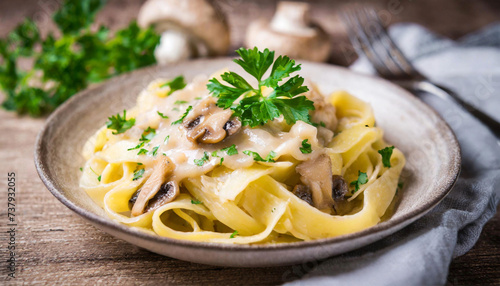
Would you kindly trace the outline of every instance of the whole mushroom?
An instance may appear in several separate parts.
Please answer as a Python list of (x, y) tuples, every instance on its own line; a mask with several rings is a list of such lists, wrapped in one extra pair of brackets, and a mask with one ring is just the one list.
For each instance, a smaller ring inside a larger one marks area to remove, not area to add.
[(196, 57), (219, 56), (226, 54), (230, 44), (229, 29), (224, 15), (207, 0), (149, 0), (144, 3), (139, 12), (138, 21), (139, 26), (144, 27), (154, 25), (156, 31), (161, 34), (160, 42), (155, 51), (155, 56), (159, 64), (169, 64)]
[(260, 19), (253, 22), (249, 25), (246, 35), (245, 45), (250, 48), (255, 46), (261, 49), (267, 48), (276, 51), (277, 54), (283, 54), (293, 58), (302, 59), (311, 61), (322, 62), (328, 59), (330, 51), (330, 43), (328, 34), (318, 25), (310, 20), (309, 11), (310, 7), (308, 3), (283, 1), (278, 3), (277, 9), (271, 21), (264, 19)]

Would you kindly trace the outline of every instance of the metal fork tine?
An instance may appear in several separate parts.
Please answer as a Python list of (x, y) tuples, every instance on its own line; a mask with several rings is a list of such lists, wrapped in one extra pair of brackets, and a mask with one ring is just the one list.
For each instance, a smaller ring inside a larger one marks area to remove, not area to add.
[(379, 37), (381, 26), (369, 15), (365, 9), (359, 8), (355, 11), (357, 11), (357, 16), (362, 24), (364, 31), (368, 38), (368, 40), (371, 44), (375, 53), (379, 60), (393, 75), (392, 77), (397, 77), (403, 73), (404, 73), (399, 65), (390, 57), (389, 52), (385, 46), (381, 42)]
[(379, 41), (384, 47), (390, 60), (400, 68), (402, 73), (403, 72), (409, 76), (413, 77), (417, 76), (422, 77), (420, 74), (403, 54), (388, 34), (387, 30), (383, 25), (375, 10), (371, 7), (364, 7), (363, 9), (365, 13), (372, 23), (376, 26), (377, 34)]
[(367, 36), (364, 32), (362, 25), (357, 16), (354, 9), (346, 8), (342, 11), (341, 15), (344, 21), (348, 25), (345, 25), (348, 31), (348, 35), (354, 47), (360, 55), (364, 54), (372, 64), (379, 74), (383, 76), (392, 77), (393, 75), (391, 71), (389, 71), (376, 55), (374, 50)]

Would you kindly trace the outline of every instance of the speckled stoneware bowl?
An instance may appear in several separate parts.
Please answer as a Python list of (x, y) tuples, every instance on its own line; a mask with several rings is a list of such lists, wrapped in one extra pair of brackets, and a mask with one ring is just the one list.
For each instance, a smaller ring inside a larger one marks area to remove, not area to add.
[(343, 89), (370, 103), (374, 110), (377, 124), (385, 130), (385, 140), (395, 145), (406, 155), (407, 163), (402, 175), (404, 188), (391, 218), (375, 226), (360, 232), (333, 238), (277, 245), (230, 245), (184, 241), (151, 235), (112, 221), (79, 187), (80, 167), (84, 165), (84, 158), (80, 155), (84, 142), (106, 121), (107, 117), (135, 105), (138, 94), (150, 81), (158, 77), (172, 77), (183, 74), (188, 81), (200, 73), (208, 75), (224, 67), (239, 70), (229, 59), (191, 61), (173, 66), (147, 68), (109, 80), (105, 83), (77, 94), (54, 112), (48, 119), (37, 139), (35, 151), (35, 163), (40, 177), (52, 194), (65, 205), (97, 227), (114, 236), (151, 251), (171, 257), (199, 263), (237, 267), (250, 267), (294, 264), (334, 256), (370, 244), (399, 230), (421, 217), (439, 203), (451, 189), (460, 171), (460, 149), (455, 137), (449, 127), (433, 110), (404, 90), (384, 80), (354, 73), (344, 68), (314, 63), (303, 63), (301, 75), (316, 82), (324, 94)]

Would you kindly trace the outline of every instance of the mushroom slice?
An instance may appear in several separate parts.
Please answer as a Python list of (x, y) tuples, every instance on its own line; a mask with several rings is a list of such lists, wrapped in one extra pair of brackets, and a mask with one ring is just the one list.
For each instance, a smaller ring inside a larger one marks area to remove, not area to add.
[(295, 195), (302, 200), (306, 202), (310, 205), (313, 205), (311, 190), (310, 191), (309, 187), (301, 184), (299, 184), (295, 186), (292, 192)]
[(332, 178), (332, 196), (335, 202), (343, 200), (345, 195), (348, 191), (348, 185), (344, 178), (342, 176), (338, 175), (333, 175)]
[(167, 176), (171, 175), (175, 168), (175, 164), (166, 156), (160, 156), (156, 161), (156, 163), (153, 172), (139, 191), (134, 201), (134, 195), (129, 202), (133, 202), (133, 206), (131, 212), (133, 216), (137, 216), (143, 214), (147, 208), (150, 202), (157, 194), (160, 190), (164, 189), (171, 190), (172, 193), (167, 196), (163, 195), (161, 200), (157, 198), (156, 202), (160, 201), (164, 204), (173, 200), (178, 195), (179, 191), (178, 186), (174, 188), (163, 186), (172, 182), (165, 183)]
[(216, 106), (214, 98), (209, 97), (198, 104), (184, 121), (183, 126), (187, 131), (187, 137), (191, 142), (208, 143), (218, 143), (228, 136), (235, 134), (241, 127), (241, 122), (236, 118), (232, 118), (232, 111), (228, 109), (225, 110)]
[(296, 171), (300, 174), (300, 179), (302, 183), (310, 188), (312, 195), (313, 206), (321, 210), (329, 209), (333, 206), (332, 187), (332, 173), (331, 160), (329, 156), (325, 154), (321, 154), (315, 158), (311, 159), (300, 164), (296, 167)]
[(306, 92), (305, 95), (308, 99), (314, 102), (315, 109), (310, 112), (312, 122), (318, 123), (323, 122), (326, 128), (332, 131), (335, 131), (337, 124), (336, 110), (334, 106), (326, 101), (324, 96), (320, 92), (315, 84), (311, 83), (312, 84), (307, 84), (311, 87), (310, 91)]
[(177, 183), (178, 182), (171, 181), (166, 183), (165, 183), (161, 186), (159, 190), (151, 200), (149, 200), (148, 204), (145, 209), (145, 213), (156, 209), (162, 206), (167, 203), (171, 202), (176, 197), (179, 192), (179, 187)]

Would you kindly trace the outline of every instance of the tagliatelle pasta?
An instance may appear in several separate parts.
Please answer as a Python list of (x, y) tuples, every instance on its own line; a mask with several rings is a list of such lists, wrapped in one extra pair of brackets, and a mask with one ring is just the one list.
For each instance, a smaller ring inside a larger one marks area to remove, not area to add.
[[(162, 236), (185, 240), (237, 244), (276, 243), (327, 238), (360, 231), (379, 223), (393, 201), (397, 190), (399, 177), (405, 163), (404, 155), (396, 148), (387, 145), (383, 139), (383, 130), (375, 126), (375, 119), (370, 105), (344, 91), (337, 91), (325, 99), (313, 84), (303, 94), (314, 103), (315, 109), (310, 111), (311, 123), (298, 120), (293, 124), (287, 123), (283, 115), (256, 127), (245, 125), (228, 109), (219, 108), (207, 89), (207, 77), (199, 76), (186, 85), (174, 80), (160, 79), (153, 81), (138, 97), (137, 105), (122, 115), (113, 117), (87, 141), (83, 151), (87, 160), (79, 185), (115, 221)], [(260, 87), (264, 96), (274, 91), (268, 87)]]

